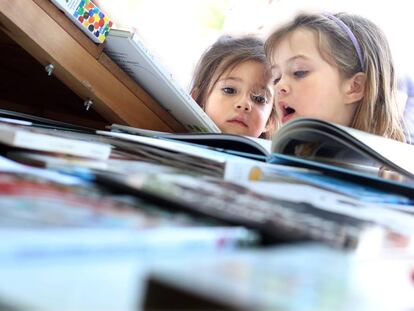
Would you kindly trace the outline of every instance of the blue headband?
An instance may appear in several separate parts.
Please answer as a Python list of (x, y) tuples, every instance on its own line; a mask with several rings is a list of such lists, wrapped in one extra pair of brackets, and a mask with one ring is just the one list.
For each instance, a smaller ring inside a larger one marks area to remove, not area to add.
[(349, 27), (341, 20), (335, 16), (330, 14), (324, 14), (324, 16), (332, 20), (333, 21), (346, 32), (348, 36), (352, 42), (357, 53), (360, 63), (362, 69), (364, 72), (365, 68), (364, 63), (360, 46), (355, 36)]

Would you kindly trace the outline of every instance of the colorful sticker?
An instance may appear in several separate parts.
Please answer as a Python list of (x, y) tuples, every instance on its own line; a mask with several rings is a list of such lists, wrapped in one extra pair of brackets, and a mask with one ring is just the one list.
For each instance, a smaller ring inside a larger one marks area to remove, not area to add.
[(89, 0), (81, 0), (78, 7), (73, 14), (74, 17), (91, 33), (102, 43), (106, 38), (112, 25), (112, 21), (110, 21), (108, 17), (97, 7)]

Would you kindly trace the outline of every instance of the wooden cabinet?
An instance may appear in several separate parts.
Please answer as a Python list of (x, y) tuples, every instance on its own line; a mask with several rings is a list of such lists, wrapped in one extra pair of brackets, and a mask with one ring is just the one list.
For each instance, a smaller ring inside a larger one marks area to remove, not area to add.
[[(0, 108), (12, 109), (62, 121), (100, 128), (107, 124), (118, 123), (149, 129), (171, 132), (185, 131), (184, 127), (159, 105), (155, 100), (130, 78), (110, 59), (102, 51), (103, 47), (92, 42), (56, 7), (47, 0), (0, 0), (0, 72), (1, 76), (0, 91)], [(54, 69), (52, 75), (48, 76), (45, 67), (51, 64)], [(87, 111), (85, 103), (89, 101), (93, 103)]]

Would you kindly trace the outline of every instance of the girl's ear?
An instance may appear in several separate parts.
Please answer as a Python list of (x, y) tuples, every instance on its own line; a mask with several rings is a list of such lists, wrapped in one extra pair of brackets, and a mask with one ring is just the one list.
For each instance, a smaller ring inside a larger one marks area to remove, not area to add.
[(345, 90), (344, 94), (345, 98), (345, 104), (351, 104), (355, 103), (359, 101), (363, 98), (365, 94), (366, 84), (366, 74), (361, 72), (359, 72), (350, 78), (346, 80), (345, 85)]

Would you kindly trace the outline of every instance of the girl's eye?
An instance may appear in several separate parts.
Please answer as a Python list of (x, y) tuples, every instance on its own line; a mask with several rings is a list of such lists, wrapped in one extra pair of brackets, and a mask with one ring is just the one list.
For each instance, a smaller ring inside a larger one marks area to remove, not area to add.
[(228, 94), (233, 95), (237, 93), (236, 89), (235, 89), (231, 87), (226, 87), (222, 88), (222, 91), (226, 94)]
[(276, 85), (281, 79), (279, 76), (277, 79), (276, 77), (273, 81), (273, 85)]
[(302, 78), (306, 76), (308, 72), (308, 71), (303, 70), (299, 70), (294, 72), (294, 76), (297, 78)]
[(268, 102), (267, 101), (265, 97), (260, 95), (251, 95), (252, 100), (256, 103), (260, 104), (264, 104)]

